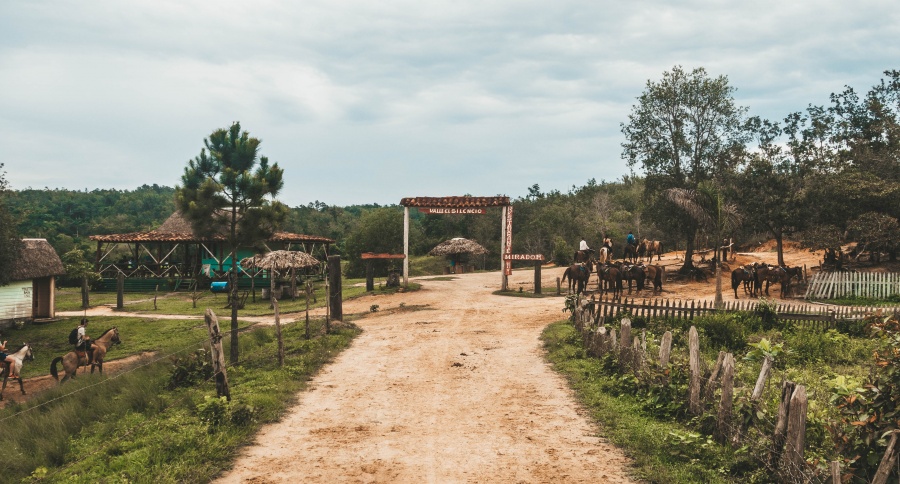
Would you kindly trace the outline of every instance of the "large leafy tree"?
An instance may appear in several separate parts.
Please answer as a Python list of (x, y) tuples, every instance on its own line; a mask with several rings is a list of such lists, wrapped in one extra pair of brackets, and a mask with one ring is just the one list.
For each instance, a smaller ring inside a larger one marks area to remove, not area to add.
[(6, 203), (8, 195), (8, 183), (5, 177), (5, 173), (2, 169), (4, 165), (0, 162), (0, 269), (0, 285), (5, 285), (10, 282), (11, 274), (9, 269), (12, 265), (13, 261), (18, 258), (21, 247), (21, 242), (16, 231), (16, 224), (7, 208)]
[(274, 199), (283, 187), (283, 171), (277, 163), (270, 165), (267, 157), (259, 155), (260, 139), (252, 137), (236, 121), (229, 129), (216, 129), (204, 142), (200, 155), (189, 161), (182, 177), (182, 185), (176, 188), (176, 206), (191, 223), (195, 231), (202, 236), (223, 236), (232, 261), (230, 273), (231, 340), (230, 362), (238, 362), (238, 302), (236, 253), (239, 248), (257, 245), (269, 237), (280, 225), (286, 216), (288, 208)]
[(687, 72), (680, 66), (676, 66), (658, 81), (649, 81), (625, 123), (620, 126), (625, 137), (622, 156), (631, 167), (640, 166), (646, 175), (645, 195), (648, 199), (649, 213), (657, 222), (680, 235), (686, 242), (685, 273), (692, 269), (691, 258), (699, 225), (696, 219), (673, 210), (670, 202), (662, 201), (661, 193), (672, 188), (694, 190), (705, 180), (720, 179), (734, 171), (741, 158), (746, 137), (744, 118), (747, 109), (736, 105), (733, 96), (735, 89), (729, 85), (727, 77), (710, 78), (702, 67)]

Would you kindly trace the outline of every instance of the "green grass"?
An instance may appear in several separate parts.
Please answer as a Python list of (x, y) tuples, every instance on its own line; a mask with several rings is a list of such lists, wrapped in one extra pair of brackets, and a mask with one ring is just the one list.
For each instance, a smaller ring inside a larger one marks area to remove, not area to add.
[(566, 377), (581, 403), (588, 409), (601, 428), (602, 435), (624, 450), (635, 463), (634, 473), (638, 478), (655, 483), (715, 483), (729, 481), (716, 469), (727, 468), (733, 457), (733, 450), (714, 444), (716, 462), (673, 454), (673, 443), (667, 440), (670, 433), (683, 434), (691, 430), (673, 421), (662, 421), (644, 414), (642, 402), (630, 396), (613, 396), (604, 389), (610, 384), (610, 375), (602, 370), (600, 359), (587, 358), (575, 329), (568, 322), (562, 321), (548, 326), (542, 336), (548, 357), (555, 369)]
[(534, 294), (533, 289), (529, 290), (523, 289), (521, 291), (517, 290), (510, 290), (504, 291), (500, 290), (494, 291), (491, 294), (503, 296), (518, 297), (533, 298), (556, 297), (563, 297), (563, 295), (556, 295), (556, 287), (542, 287), (542, 294)]
[(835, 299), (819, 300), (814, 299), (811, 301), (821, 302), (830, 304), (850, 306), (897, 306), (900, 302), (900, 294), (895, 294), (885, 298), (881, 298), (877, 299), (858, 296), (849, 296)]
[[(263, 424), (277, 421), (314, 373), (346, 347), (360, 331), (351, 325), (343, 325), (328, 335), (322, 335), (322, 320), (314, 322), (315, 338), (304, 340), (302, 324), (287, 325), (284, 329), (285, 367), (277, 368), (275, 330), (270, 327), (254, 329), (242, 336), (240, 342), (242, 359), (239, 365), (227, 368), (232, 402), (215, 399), (215, 386), (207, 377), (190, 386), (169, 387), (174, 368), (194, 368), (188, 356), (203, 343), (184, 344), (180, 362), (162, 355), (158, 363), (133, 369), (113, 377), (82, 378), (45, 392), (26, 404), (10, 406), (0, 411), (4, 437), (4, 458), (0, 460), (0, 474), (4, 482), (30, 482), (29, 475), (47, 482), (93, 483), (98, 482), (207, 482), (228, 467), (238, 448), (249, 443)], [(201, 355), (195, 361), (208, 362), (208, 355)], [(175, 353), (175, 348), (165, 348), (165, 354)], [(227, 351), (230, 342), (227, 338), (222, 342)]]
[[(87, 332), (89, 336), (98, 337), (108, 329), (114, 326), (118, 328), (122, 344), (113, 346), (106, 355), (106, 362), (150, 351), (173, 350), (186, 346), (195, 345), (208, 339), (208, 332), (202, 320), (162, 320), (131, 317), (90, 317)], [(58, 356), (62, 356), (72, 350), (72, 346), (68, 342), (69, 331), (79, 324), (79, 318), (65, 318), (60, 321), (39, 325), (29, 324), (18, 330), (10, 328), (4, 329), (2, 338), (9, 341), (10, 348), (18, 349), (19, 345), (26, 342), (32, 345), (35, 360), (24, 363), (22, 373), (25, 378), (48, 374), (51, 361)], [(220, 320), (220, 327), (224, 330), (230, 330), (230, 322), (227, 314), (215, 311)], [(250, 324), (239, 320), (239, 328), (245, 328)]]

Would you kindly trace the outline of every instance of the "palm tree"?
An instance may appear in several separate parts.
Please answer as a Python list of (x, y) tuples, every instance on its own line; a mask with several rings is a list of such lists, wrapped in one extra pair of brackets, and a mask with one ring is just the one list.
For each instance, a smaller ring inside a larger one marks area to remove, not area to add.
[[(665, 190), (664, 196), (696, 221), (700, 227), (716, 234), (716, 245), (723, 239), (723, 235), (730, 232), (739, 226), (741, 222), (741, 217), (735, 204), (725, 202), (721, 190), (711, 182), (702, 182), (696, 189), (672, 188)], [(716, 290), (714, 306), (720, 309), (723, 305), (721, 274), (721, 259), (717, 246), (716, 251)]]

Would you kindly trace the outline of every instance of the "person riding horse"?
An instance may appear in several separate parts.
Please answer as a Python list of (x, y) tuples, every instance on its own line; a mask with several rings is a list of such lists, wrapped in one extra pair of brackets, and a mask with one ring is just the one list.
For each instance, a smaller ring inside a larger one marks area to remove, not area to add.
[(582, 238), (579, 244), (579, 249), (574, 255), (574, 262), (582, 263), (592, 259), (594, 255), (594, 250), (589, 247), (586, 241)]
[(87, 354), (87, 361), (89, 365), (93, 362), (93, 358), (94, 346), (91, 342), (91, 338), (86, 333), (86, 327), (88, 323), (87, 318), (82, 318), (81, 322), (77, 329), (77, 341), (75, 348), (76, 353), (79, 352), (83, 352)]

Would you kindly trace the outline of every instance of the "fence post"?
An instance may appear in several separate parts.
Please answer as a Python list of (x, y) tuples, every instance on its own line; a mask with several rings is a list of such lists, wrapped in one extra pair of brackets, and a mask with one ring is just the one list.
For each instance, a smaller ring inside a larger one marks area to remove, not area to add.
[(797, 385), (790, 399), (790, 404), (788, 414), (787, 434), (785, 442), (785, 449), (783, 453), (780, 468), (785, 475), (792, 477), (792, 481), (799, 482), (802, 476), (800, 474), (804, 465), (805, 431), (808, 401), (805, 386)]
[(751, 396), (751, 401), (756, 402), (761, 398), (765, 385), (767, 379), (773, 363), (773, 360), (771, 356), (766, 356), (762, 364), (762, 367), (755, 386)]
[(557, 287), (556, 294), (557, 296), (561, 295), (561, 280), (558, 276), (556, 279), (556, 283)]
[[(279, 367), (284, 367), (284, 345), (281, 328), (279, 307), (277, 299), (273, 293), (272, 298), (272, 303), (274, 307), (274, 318), (277, 342), (278, 362)], [(310, 337), (307, 333), (307, 339)]]
[(712, 402), (716, 386), (716, 382), (719, 377), (726, 355), (726, 351), (720, 351), (718, 355), (716, 363), (706, 383), (706, 387), (703, 393), (703, 400)]
[(689, 332), (689, 364), (691, 375), (690, 374), (689, 397), (689, 410), (692, 415), (699, 415), (702, 411), (700, 400), (700, 366), (699, 343), (699, 338), (698, 333), (695, 327), (691, 326)]
[(775, 429), (774, 430), (772, 452), (770, 458), (770, 462), (773, 466), (781, 454), (784, 445), (787, 429), (787, 424), (789, 413), (789, 402), (795, 388), (795, 382), (784, 381), (782, 385), (781, 397), (778, 412)]
[(219, 397), (225, 396), (228, 401), (230, 401), (230, 391), (228, 386), (225, 360), (221, 342), (223, 337), (219, 327), (218, 319), (212, 310), (207, 307), (204, 318), (210, 337), (211, 356), (213, 369), (215, 377), (217, 393)]
[(672, 339), (672, 335), (671, 331), (666, 331), (663, 336), (661, 340), (660, 346), (659, 363), (661, 368), (665, 369), (669, 362), (671, 351)]
[(717, 439), (721, 444), (727, 444), (732, 436), (731, 426), (733, 402), (734, 359), (732, 353), (727, 353), (724, 358), (723, 366), (722, 389), (720, 403), (717, 418), (717, 429), (716, 433)]
[(829, 469), (830, 471), (832, 484), (841, 484), (840, 465), (840, 461), (831, 461), (829, 464)]
[(624, 371), (626, 367), (632, 366), (632, 362), (630, 350), (631, 344), (631, 322), (629, 318), (623, 318), (621, 321), (618, 352), (619, 364), (620, 369)]
[(886, 483), (896, 461), (896, 450), (895, 450), (898, 437), (898, 430), (893, 430), (888, 446), (881, 460), (877, 471), (871, 484), (882, 484)]

